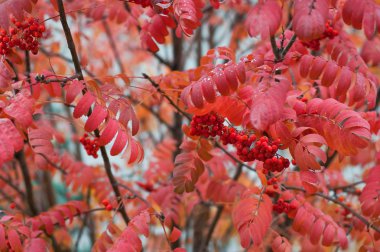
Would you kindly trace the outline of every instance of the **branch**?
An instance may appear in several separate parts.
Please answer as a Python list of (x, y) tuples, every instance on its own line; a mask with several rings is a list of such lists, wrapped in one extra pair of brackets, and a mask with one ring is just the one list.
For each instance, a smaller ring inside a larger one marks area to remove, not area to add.
[(350, 189), (348, 188), (354, 187), (360, 184), (365, 183), (364, 181), (357, 181), (359, 182), (355, 182), (344, 186), (340, 186), (329, 188), (329, 189), (334, 191), (341, 190)]
[(338, 151), (334, 151), (334, 152), (326, 161), (324, 165), (326, 169), (329, 167), (334, 160), (338, 153), (336, 152)]
[[(363, 216), (357, 212), (353, 209), (349, 207), (345, 204), (329, 196), (322, 193), (316, 192), (318, 193), (311, 194), (311, 196), (317, 196), (323, 198), (336, 204), (339, 205), (348, 211), (356, 217), (365, 224), (366, 224), (367, 227), (371, 228), (377, 232), (379, 232), (380, 234), (380, 228), (372, 224)], [(290, 190), (294, 190), (299, 191), (306, 192), (306, 190), (302, 188), (298, 187), (290, 186), (283, 185), (284, 188)]]
[(290, 49), (296, 40), (297, 36), (294, 34), (291, 38), (290, 40), (286, 46), (281, 53), (281, 59), (283, 60), (287, 53)]
[(65, 35), (67, 41), (68, 47), (70, 51), (75, 69), (76, 74), (78, 75), (78, 79), (83, 80), (84, 80), (83, 76), (78, 55), (76, 51), (75, 44), (71, 33), (70, 28), (67, 22), (64, 6), (62, 0), (57, 0), (58, 7), (59, 11), (60, 19)]
[[(79, 60), (71, 33), (70, 29), (67, 22), (66, 17), (64, 6), (62, 0), (57, 0), (61, 22), (65, 35), (71, 55), (75, 70), (79, 80), (84, 80)], [(118, 205), (119, 203), (120, 208), (118, 209), (122, 216), (125, 223), (128, 225), (130, 220), (126, 212), (120, 192), (118, 186), (115, 184), (116, 180), (112, 172), (111, 164), (108, 155), (104, 146), (100, 148), (104, 164), (105, 169), (109, 180), (117, 199)], [(95, 130), (94, 132), (97, 138), (99, 136), (99, 131)]]
[(151, 77), (144, 73), (142, 73), (143, 77), (149, 81), (156, 89), (160, 94), (166, 98), (169, 103), (181, 114), (187, 118), (189, 120), (191, 120), (191, 116), (189, 115), (181, 109), (178, 106), (164, 91), (160, 88), (159, 84), (155, 82), (155, 81), (151, 79)]
[(29, 168), (28, 167), (25, 159), (25, 155), (23, 149), (15, 154), (16, 158), (19, 162), (24, 181), (26, 193), (26, 199), (30, 210), (33, 216), (37, 215), (38, 211), (35, 205), (33, 189), (29, 172)]
[(30, 79), (31, 67), (30, 56), (29, 51), (25, 51), (25, 74), (27, 78), (27, 80), (30, 84), (31, 81)]
[(271, 36), (270, 39), (272, 50), (275, 57), (275, 62), (279, 62), (281, 59), (280, 51), (276, 44), (276, 41), (274, 36)]

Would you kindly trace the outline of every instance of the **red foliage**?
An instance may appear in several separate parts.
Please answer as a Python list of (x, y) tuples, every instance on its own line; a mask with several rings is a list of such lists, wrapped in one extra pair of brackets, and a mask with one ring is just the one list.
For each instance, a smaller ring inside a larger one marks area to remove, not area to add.
[(377, 251), (380, 244), (380, 165), (379, 72), (377, 67), (380, 63), (380, 3), (376, 0), (260, 0), (256, 1), (180, 0), (90, 0), (74, 1), (0, 0), (0, 171), (0, 251), (52, 251), (61, 250), (110, 251), (186, 251), (184, 247), (197, 251), (237, 250), (288, 252), (297, 249), (308, 251), (355, 248), (361, 251)]

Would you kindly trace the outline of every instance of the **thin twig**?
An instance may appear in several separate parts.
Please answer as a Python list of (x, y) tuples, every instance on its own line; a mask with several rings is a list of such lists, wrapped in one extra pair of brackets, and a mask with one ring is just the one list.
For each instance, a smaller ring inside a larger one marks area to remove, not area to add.
[(7, 184), (18, 193), (20, 194), (22, 198), (25, 198), (25, 193), (22, 191), (8, 179), (4, 177), (1, 174), (0, 176), (0, 180), (2, 180)]
[(156, 89), (175, 109), (189, 120), (191, 120), (191, 116), (178, 107), (178, 106), (164, 91), (160, 88), (159, 84), (154, 81), (151, 77), (144, 73), (142, 73), (143, 77), (149, 81)]
[(339, 190), (343, 190), (351, 188), (363, 183), (366, 183), (363, 181), (357, 181), (359, 182), (355, 182), (344, 186), (340, 186), (329, 188), (331, 190), (335, 191)]

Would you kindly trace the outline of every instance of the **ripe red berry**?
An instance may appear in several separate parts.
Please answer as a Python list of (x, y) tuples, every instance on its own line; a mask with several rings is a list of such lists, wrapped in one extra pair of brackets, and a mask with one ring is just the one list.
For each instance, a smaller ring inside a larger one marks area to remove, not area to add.
[(12, 203), (11, 202), (9, 206), (11, 209), (15, 209), (16, 208), (16, 204), (13, 202)]
[(109, 199), (104, 199), (102, 202), (102, 203), (105, 207), (110, 204), (108, 200)]
[(112, 211), (113, 209), (112, 205), (110, 204), (109, 203), (106, 207), (107, 212), (108, 211)]

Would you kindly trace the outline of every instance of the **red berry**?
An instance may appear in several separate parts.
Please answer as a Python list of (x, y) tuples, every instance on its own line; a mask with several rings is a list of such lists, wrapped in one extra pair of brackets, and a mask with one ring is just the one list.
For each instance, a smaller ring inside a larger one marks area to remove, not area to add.
[(105, 207), (110, 204), (108, 200), (109, 199), (104, 199), (102, 202), (102, 203)]
[(11, 209), (15, 209), (16, 208), (16, 204), (13, 202), (12, 203), (11, 202), (9, 206)]
[(112, 205), (110, 204), (109, 203), (106, 207), (107, 212), (108, 211), (112, 211), (113, 209)]

